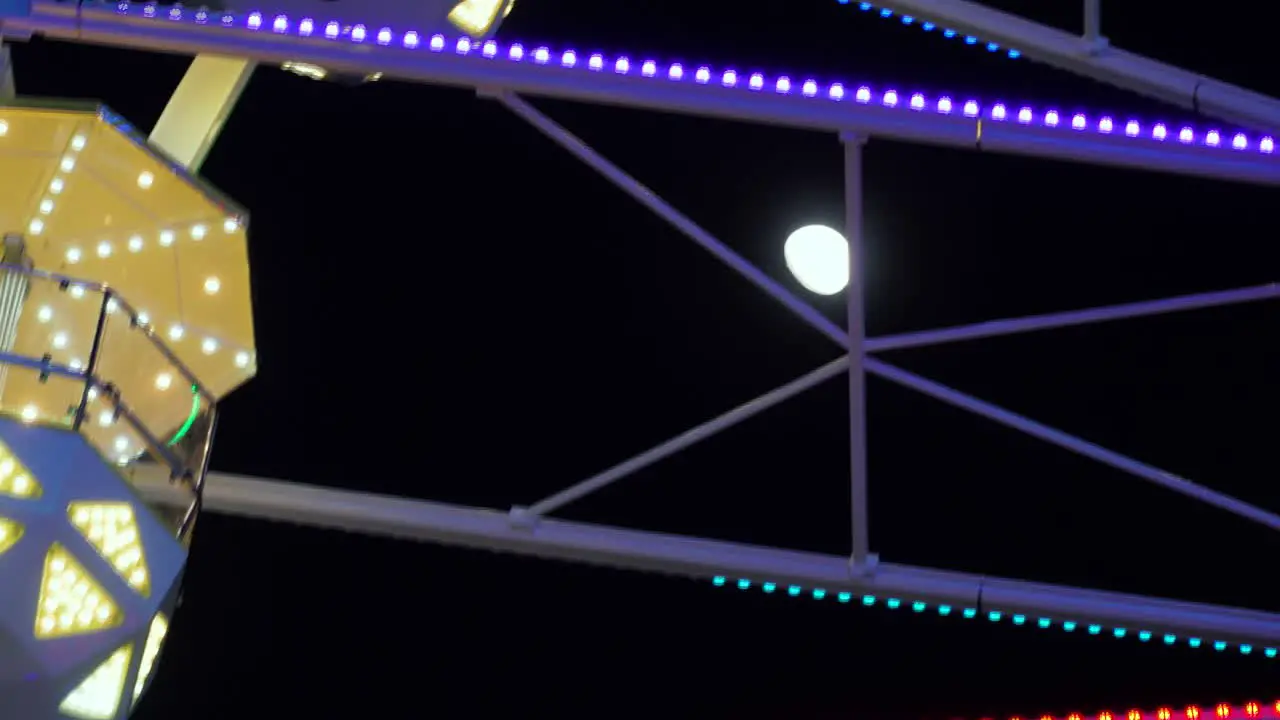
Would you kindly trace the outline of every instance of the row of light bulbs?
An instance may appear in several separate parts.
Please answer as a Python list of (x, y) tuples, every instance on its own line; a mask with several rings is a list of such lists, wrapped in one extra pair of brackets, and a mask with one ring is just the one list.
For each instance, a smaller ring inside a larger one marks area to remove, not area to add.
[[(56, 331), (50, 337), (50, 345), (57, 350), (64, 350), (70, 345), (70, 337), (66, 331)], [(186, 336), (186, 329), (181, 323), (174, 323), (169, 325), (165, 334), (170, 341), (179, 342)], [(214, 355), (221, 347), (220, 341), (212, 337), (204, 337), (200, 344), (201, 352), (206, 355)], [(233, 355), (233, 363), (237, 368), (244, 369), (250, 365), (252, 359), (249, 351), (239, 350)], [(51, 323), (55, 315), (52, 306), (44, 305), (37, 310), (37, 320), (43, 324)], [(137, 318), (140, 325), (148, 328), (152, 323), (149, 314), (144, 311), (140, 311)], [(74, 285), (67, 290), (75, 298), (83, 297), (85, 292), (83, 286)], [(212, 285), (215, 291), (220, 287), (217, 278), (211, 277), (206, 280), (206, 291)], [(74, 370), (83, 369), (83, 363), (75, 357), (67, 364)], [(114, 313), (118, 308), (118, 304), (113, 300), (108, 300), (106, 308), (107, 313)]]
[[(140, 253), (145, 247), (145, 238), (140, 234), (134, 234), (127, 239), (125, 246), (130, 253)], [(177, 238), (176, 231), (166, 229), (159, 232), (157, 238), (158, 245), (165, 248), (173, 246)], [(208, 224), (198, 223), (189, 228), (188, 233), (192, 240), (199, 241), (207, 237), (209, 231)], [(95, 247), (95, 254), (102, 259), (107, 259), (114, 254), (115, 248), (110, 241), (102, 240)], [(85, 257), (82, 248), (72, 246), (66, 250), (65, 259), (70, 264), (77, 264)], [(235, 232), (239, 227), (239, 222), (234, 219), (226, 219), (223, 226), (227, 233)], [(30, 228), (34, 234), (38, 234), (44, 230), (44, 222), (38, 218), (32, 221)], [(47, 199), (40, 206), (41, 214), (49, 214), (44, 212), (46, 205), (52, 212), (52, 201)]]

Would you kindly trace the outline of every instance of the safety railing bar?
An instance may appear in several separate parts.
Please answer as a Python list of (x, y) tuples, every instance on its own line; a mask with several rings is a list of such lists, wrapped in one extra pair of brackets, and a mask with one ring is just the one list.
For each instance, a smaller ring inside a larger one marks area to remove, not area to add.
[(215, 403), (216, 399), (205, 387), (194, 373), (157, 337), (153, 328), (138, 321), (139, 311), (112, 287), (105, 283), (90, 281), (13, 264), (0, 263), (0, 271), (13, 273), (77, 286), (89, 291), (100, 292), (110, 296), (128, 314), (130, 321), (161, 353), (202, 396), (211, 403)]
[(204, 398), (213, 404), (217, 401), (212, 394), (208, 392), (198, 378), (172, 351), (165, 343), (156, 337), (156, 333), (153, 326), (141, 323), (139, 319), (140, 312), (124, 298), (113, 292), (113, 297), (120, 309), (124, 310), (134, 328), (142, 333), (198, 392)]
[(48, 362), (14, 354), (7, 351), (0, 351), (0, 364), (9, 364), (37, 371), (42, 374), (56, 375), (62, 377), (66, 377), (78, 380), (85, 380), (91, 377), (85, 370), (77, 370), (63, 364)]
[(218, 414), (215, 407), (210, 409), (210, 421), (205, 436), (202, 449), (203, 455), (199, 474), (194, 480), (194, 498), (179, 526), (178, 538), (186, 538), (192, 526), (201, 513), (203, 505), (204, 488), (210, 462), (212, 446), (218, 420)]
[[(111, 385), (102, 383), (95, 378), (91, 380), (115, 410), (142, 439), (147, 446), (161, 458), (171, 471), (172, 475), (175, 479), (186, 479), (189, 470), (142, 422), (126, 403), (122, 400)], [(196, 490), (194, 478), (191, 478), (192, 490)]]

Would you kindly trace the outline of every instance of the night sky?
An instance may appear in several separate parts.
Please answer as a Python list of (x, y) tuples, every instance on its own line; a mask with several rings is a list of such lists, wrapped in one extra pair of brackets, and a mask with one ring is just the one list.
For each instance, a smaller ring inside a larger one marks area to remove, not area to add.
[[(222, 471), (477, 506), (526, 505), (837, 357), (840, 350), (500, 106), (466, 91), (384, 82), (352, 88), (259, 68), (202, 172), (249, 211), (260, 375), (225, 401), (212, 465)], [(186, 596), (154, 687), (136, 716), (155, 719), (525, 717), (979, 718), (1274, 698), (1279, 661), (740, 591), (696, 582), (207, 515), (192, 554)], [(871, 335), (1272, 282), (1280, 276), (1271, 189), (871, 140), (866, 150), (864, 291)], [(1276, 610), (1275, 533), (873, 378), (867, 380), (872, 544), (883, 560)], [(1279, 304), (1264, 304), (887, 354), (883, 359), (1225, 492), (1280, 511), (1274, 483)], [(826, 0), (780, 2), (521, 0), (500, 38), (813, 75), (1175, 122), (1191, 114)], [(567, 518), (839, 554), (849, 552), (847, 384), (838, 379), (563, 511)], [(782, 242), (792, 229), (816, 222), (843, 227), (842, 153), (836, 136), (531, 99), (540, 108), (840, 324), (845, 301), (805, 294), (783, 267)], [(1104, 31), (1117, 45), (1275, 94), (1273, 18), (1160, 7), (1153, 3), (1104, 3)], [(155, 123), (187, 59), (36, 41), (14, 48), (20, 94), (100, 99), (144, 129)], [(1002, 0), (994, 4), (1078, 31), (1079, 3)]]

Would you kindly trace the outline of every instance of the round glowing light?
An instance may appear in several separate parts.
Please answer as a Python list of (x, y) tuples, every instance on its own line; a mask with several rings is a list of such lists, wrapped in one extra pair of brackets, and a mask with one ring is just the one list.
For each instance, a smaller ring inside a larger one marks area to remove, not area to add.
[(84, 286), (80, 285), (71, 285), (68, 290), (69, 294), (74, 299), (82, 299), (86, 293)]
[(220, 280), (216, 277), (208, 277), (204, 283), (204, 291), (210, 295), (216, 294), (220, 290), (221, 286)]
[(21, 412), (21, 418), (26, 422), (33, 422), (38, 416), (38, 409), (34, 404), (29, 404), (24, 406)]
[(79, 248), (73, 247), (66, 250), (65, 257), (67, 262), (73, 264), (78, 263), (82, 258), (82, 252)]
[(211, 355), (217, 351), (219, 347), (217, 340), (213, 338), (205, 338), (201, 344), (201, 349), (204, 354)]
[(68, 335), (64, 332), (58, 332), (53, 335), (51, 343), (55, 349), (62, 349), (66, 348), (69, 342)]
[(113, 445), (116, 451), (121, 453), (127, 450), (129, 445), (128, 437), (122, 436), (115, 438)]
[(45, 225), (43, 221), (38, 218), (35, 218), (30, 221), (28, 228), (29, 232), (33, 235), (38, 235), (42, 233)]
[(171, 387), (173, 379), (169, 373), (160, 373), (155, 380), (155, 387), (160, 390), (166, 390)]
[(0, 119), (0, 137), (6, 136), (9, 128), (8, 123)]
[(168, 247), (173, 244), (175, 237), (174, 232), (166, 230), (159, 233), (159, 244), (164, 247)]
[(142, 250), (144, 242), (142, 237), (135, 235), (130, 238), (127, 245), (130, 252), (138, 252)]
[(239, 222), (234, 218), (227, 218), (223, 224), (223, 230), (227, 233), (233, 233), (239, 229)]
[(104, 410), (99, 413), (97, 420), (98, 424), (103, 427), (109, 427), (115, 420), (114, 413), (109, 410)]
[(47, 215), (51, 214), (55, 206), (53, 200), (45, 197), (39, 204), (38, 211), (43, 215)]
[(140, 173), (137, 179), (138, 186), (143, 189), (149, 189), (153, 185), (155, 178), (151, 172), (144, 172)]
[(787, 266), (800, 284), (810, 291), (822, 295), (835, 295), (844, 290), (849, 284), (849, 246), (847, 240), (838, 232), (826, 226), (813, 225), (803, 227), (793, 232), (787, 239), (784, 246), (784, 257)]
[(148, 313), (144, 311), (140, 311), (136, 318), (137, 323), (142, 326), (145, 326), (149, 325), (151, 321)]
[(85, 136), (77, 134), (79, 135), (74, 136), (71, 142), (71, 148), (76, 151), (80, 151), (85, 148), (87, 140)]
[(206, 225), (198, 224), (191, 228), (190, 232), (191, 236), (194, 240), (202, 240), (207, 235), (208, 229)]
[(103, 258), (108, 258), (112, 252), (112, 247), (109, 242), (103, 241), (98, 244), (96, 250), (98, 257)]
[(71, 157), (64, 157), (60, 163), (60, 169), (64, 172), (70, 172), (74, 170), (75, 166), (75, 159)]
[(42, 323), (47, 323), (53, 318), (53, 310), (48, 304), (40, 307), (37, 313), (37, 320)]
[(50, 183), (49, 190), (51, 194), (57, 195), (61, 193), (66, 185), (62, 178), (55, 178)]
[(168, 332), (168, 336), (171, 340), (176, 341), (181, 340), (185, 333), (185, 329), (179, 324), (170, 325)]
[(83, 361), (78, 358), (72, 358), (68, 361), (68, 365), (72, 370), (76, 370), (78, 371), (83, 369), (84, 365)]
[(119, 304), (117, 300), (113, 298), (108, 299), (105, 305), (105, 311), (109, 314), (114, 314), (118, 310)]
[(237, 368), (246, 368), (250, 363), (251, 358), (249, 353), (245, 351), (238, 351), (234, 357), (234, 362)]

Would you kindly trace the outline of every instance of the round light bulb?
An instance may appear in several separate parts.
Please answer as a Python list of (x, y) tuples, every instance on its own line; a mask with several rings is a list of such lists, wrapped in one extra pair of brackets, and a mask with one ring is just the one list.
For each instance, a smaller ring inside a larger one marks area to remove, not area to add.
[(207, 234), (208, 229), (206, 225), (198, 224), (191, 228), (190, 232), (191, 236), (194, 240), (202, 240)]
[(128, 449), (129, 443), (127, 437), (122, 436), (115, 438), (114, 447), (117, 452), (123, 452)]
[(69, 338), (65, 332), (58, 332), (53, 335), (52, 342), (53, 347), (57, 349), (62, 349), (66, 348), (69, 342)]
[(212, 338), (206, 338), (202, 341), (201, 348), (202, 352), (207, 355), (210, 355), (214, 353), (218, 350), (219, 345), (216, 339)]
[(52, 199), (45, 198), (40, 202), (38, 210), (42, 215), (49, 215), (54, 209), (54, 203)]
[(66, 250), (65, 257), (67, 262), (73, 264), (78, 263), (82, 258), (82, 251), (78, 248), (73, 247)]
[(159, 233), (159, 244), (163, 247), (168, 247), (173, 244), (175, 237), (174, 232), (166, 230)]
[(22, 419), (26, 422), (32, 422), (38, 417), (38, 409), (34, 404), (29, 404), (24, 406), (21, 412)]
[(75, 135), (71, 142), (71, 148), (76, 151), (80, 151), (84, 149), (87, 141), (85, 135)]
[(172, 376), (168, 373), (160, 373), (155, 380), (155, 387), (160, 390), (166, 390), (170, 388), (172, 384)]
[(102, 258), (106, 258), (110, 256), (112, 252), (112, 247), (109, 242), (103, 241), (98, 244), (96, 250), (98, 257)]
[(787, 266), (800, 284), (810, 291), (822, 295), (835, 295), (844, 290), (849, 284), (849, 244), (842, 234), (827, 226), (812, 225), (799, 228), (787, 238), (784, 247), (784, 257)]
[(204, 283), (204, 290), (207, 294), (212, 295), (219, 292), (221, 285), (220, 280), (216, 277), (208, 277)]
[(238, 351), (234, 357), (234, 362), (237, 368), (246, 368), (250, 363), (250, 354), (245, 351)]
[(135, 235), (130, 238), (128, 242), (128, 248), (130, 252), (138, 252), (142, 250), (144, 241), (143, 241), (142, 237)]
[(97, 421), (100, 426), (107, 427), (111, 425), (115, 420), (113, 411), (108, 410), (104, 410), (99, 413)]
[(140, 311), (137, 315), (137, 323), (142, 326), (146, 326), (150, 324), (151, 320), (149, 314), (144, 311)]
[(174, 341), (180, 340), (184, 336), (185, 330), (180, 324), (175, 324), (170, 326), (168, 333), (169, 338)]
[(53, 310), (48, 304), (40, 307), (37, 313), (37, 320), (42, 323), (46, 323), (52, 320)]
[(45, 226), (44, 222), (38, 218), (36, 218), (31, 220), (28, 226), (29, 232), (34, 235), (38, 235), (42, 233)]
[(155, 178), (151, 172), (144, 172), (140, 173), (137, 179), (138, 186), (143, 189), (148, 189), (153, 185)]
[(86, 293), (84, 286), (80, 285), (73, 285), (69, 287), (68, 292), (73, 299), (82, 299)]
[(224, 219), (223, 228), (224, 232), (229, 233), (233, 233), (239, 229), (239, 222), (233, 218)]

